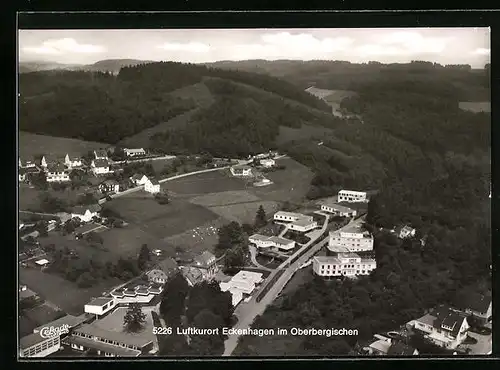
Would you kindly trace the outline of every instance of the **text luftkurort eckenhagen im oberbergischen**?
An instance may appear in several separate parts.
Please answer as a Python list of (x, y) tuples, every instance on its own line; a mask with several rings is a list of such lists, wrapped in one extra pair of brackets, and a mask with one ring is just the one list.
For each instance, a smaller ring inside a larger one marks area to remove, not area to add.
[(267, 336), (281, 335), (304, 336), (322, 336), (326, 337), (341, 336), (358, 336), (358, 329), (334, 328), (323, 329), (309, 328), (259, 328), (254, 329), (252, 328), (240, 329), (228, 327), (218, 328), (203, 328), (189, 327), (185, 328), (177, 327), (153, 327), (153, 334), (158, 335), (171, 335), (175, 334), (180, 335), (214, 335), (218, 336), (220, 335), (229, 336), (234, 335), (243, 336), (245, 335), (262, 337)]

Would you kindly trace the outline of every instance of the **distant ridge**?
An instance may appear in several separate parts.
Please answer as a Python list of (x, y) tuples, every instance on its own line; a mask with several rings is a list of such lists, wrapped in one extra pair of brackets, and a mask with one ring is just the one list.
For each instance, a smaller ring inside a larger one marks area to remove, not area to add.
[(27, 62), (19, 62), (19, 73), (25, 73), (41, 71), (56, 70), (77, 70), (106, 72), (110, 72), (114, 74), (118, 73), (122, 67), (139, 65), (142, 64), (152, 63), (155, 61), (132, 59), (105, 59), (92, 64), (66, 64), (54, 62), (37, 61)]

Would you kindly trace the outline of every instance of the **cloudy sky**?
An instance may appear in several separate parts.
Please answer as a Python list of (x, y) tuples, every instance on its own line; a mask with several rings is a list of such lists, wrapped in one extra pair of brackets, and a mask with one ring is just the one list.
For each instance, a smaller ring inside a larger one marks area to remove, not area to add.
[(88, 64), (105, 59), (125, 58), (147, 60), (167, 60), (197, 63), (227, 60), (265, 59), (269, 60), (284, 59), (313, 60), (345, 60), (353, 62), (379, 61), (384, 62), (407, 62), (413, 60), (423, 60), (447, 64), (470, 64), (474, 67), (483, 67), (490, 59), (490, 33), (488, 28), (414, 28), (394, 29), (294, 29), (154, 30), (19, 30), (19, 61), (45, 61), (75, 64)]

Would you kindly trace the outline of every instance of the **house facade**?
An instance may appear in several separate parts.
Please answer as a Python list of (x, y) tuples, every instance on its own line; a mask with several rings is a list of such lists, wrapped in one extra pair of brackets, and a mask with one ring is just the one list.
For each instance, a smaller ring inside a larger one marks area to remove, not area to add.
[(47, 356), (58, 351), (61, 347), (60, 335), (56, 335), (52, 337), (45, 338), (39, 333), (34, 333), (27, 336), (21, 338), (19, 344), (20, 344), (19, 353), (20, 357), (26, 358), (27, 357), (39, 358)]
[(70, 169), (74, 168), (78, 168), (82, 166), (83, 165), (82, 158), (80, 157), (75, 156), (67, 154), (66, 153), (64, 164)]
[(106, 151), (104, 150), (95, 150), (94, 152), (94, 156), (96, 160), (100, 160), (99, 159), (108, 161), (108, 155)]
[(340, 190), (338, 194), (338, 202), (347, 202), (351, 203), (358, 202), (366, 202), (367, 200), (367, 193), (365, 192), (354, 191), (348, 190)]
[(97, 176), (110, 173), (110, 166), (108, 161), (104, 159), (93, 159), (91, 163), (91, 169), (95, 176)]
[(316, 275), (324, 277), (334, 277), (347, 276), (349, 277), (361, 275), (369, 275), (376, 267), (376, 260), (369, 258), (362, 258), (354, 253), (339, 253), (336, 257), (324, 256), (317, 256), (313, 258), (313, 270)]
[(20, 182), (25, 181), (26, 181), (29, 179), (29, 175), (31, 174), (41, 172), (35, 167), (23, 167), (18, 169), (18, 177)]
[(204, 280), (209, 280), (215, 277), (215, 276), (219, 270), (216, 257), (212, 253), (208, 251), (204, 251), (203, 253), (195, 257), (191, 267), (199, 270)]
[(166, 283), (168, 279), (168, 275), (163, 271), (159, 269), (154, 269), (146, 273), (146, 275), (148, 279), (151, 283), (164, 284)]
[(250, 296), (254, 292), (256, 288), (263, 280), (262, 273), (241, 270), (227, 282), (221, 282), (219, 285), (222, 292), (229, 291), (232, 295), (232, 301), (234, 307), (245, 297)]
[(100, 191), (103, 193), (117, 193), (120, 191), (120, 187), (119, 183), (115, 180), (107, 180), (98, 185)]
[(402, 239), (406, 239), (414, 237), (416, 233), (416, 230), (407, 225), (406, 225), (396, 230), (398, 237), (398, 238)]
[(41, 159), (41, 163), (40, 163), (43, 168), (46, 169), (48, 166), (57, 164), (59, 161), (56, 157), (43, 155)]
[(138, 186), (146, 184), (149, 180), (147, 176), (146, 175), (138, 174), (133, 175), (135, 176), (130, 177), (131, 182), (135, 185)]
[(19, 159), (18, 166), (20, 168), (36, 168), (35, 162), (31, 161), (22, 161), (20, 157)]
[(486, 322), (492, 315), (492, 296), (489, 294), (485, 295), (477, 293), (478, 294), (473, 294), (467, 297), (461, 302), (460, 306), (461, 310), (467, 314), (467, 315), (471, 315), (483, 322)]
[(290, 212), (280, 211), (275, 213), (273, 217), (274, 221), (287, 222), (294, 222), (306, 216), (302, 214), (298, 213)]
[(345, 229), (345, 231), (330, 231), (329, 238), (328, 249), (333, 252), (337, 252), (346, 250), (350, 252), (361, 252), (374, 250), (373, 249), (374, 240), (372, 235), (368, 231), (354, 230)]
[(47, 167), (46, 180), (48, 182), (66, 182), (70, 181), (69, 173), (67, 171), (63, 164), (57, 163), (59, 164), (52, 164)]
[(248, 176), (252, 176), (252, 168), (249, 166), (234, 166), (230, 168), (230, 171), (233, 176), (238, 176), (243, 177)]
[(84, 306), (84, 312), (95, 315), (98, 317), (105, 315), (115, 308), (116, 304), (113, 298), (107, 298), (101, 297), (103, 298), (98, 298), (94, 299), (90, 302)]
[(441, 307), (426, 315), (409, 323), (411, 328), (419, 330), (424, 333), (424, 337), (438, 346), (449, 349), (456, 349), (457, 346), (463, 343), (467, 336), (467, 332), (470, 327), (465, 317), (447, 307)]
[(161, 189), (160, 184), (157, 179), (149, 179), (145, 182), (144, 186), (144, 190), (149, 193), (154, 194), (155, 194), (159, 193)]

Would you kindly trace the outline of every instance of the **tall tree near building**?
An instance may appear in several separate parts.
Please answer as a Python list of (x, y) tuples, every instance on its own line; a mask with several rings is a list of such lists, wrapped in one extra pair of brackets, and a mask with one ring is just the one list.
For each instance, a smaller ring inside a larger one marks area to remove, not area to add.
[(138, 332), (143, 326), (146, 320), (146, 315), (142, 311), (142, 309), (140, 305), (136, 303), (129, 304), (129, 306), (124, 318), (124, 325), (127, 331), (132, 332)]
[(138, 267), (142, 270), (144, 270), (147, 266), (147, 264), (150, 260), (150, 251), (147, 245), (148, 244), (143, 244), (142, 246), (139, 254), (137, 264), (138, 262)]
[(255, 224), (254, 222), (255, 228), (260, 228), (266, 225), (267, 221), (266, 218), (266, 213), (262, 205), (260, 205), (257, 211), (257, 213), (255, 219)]

